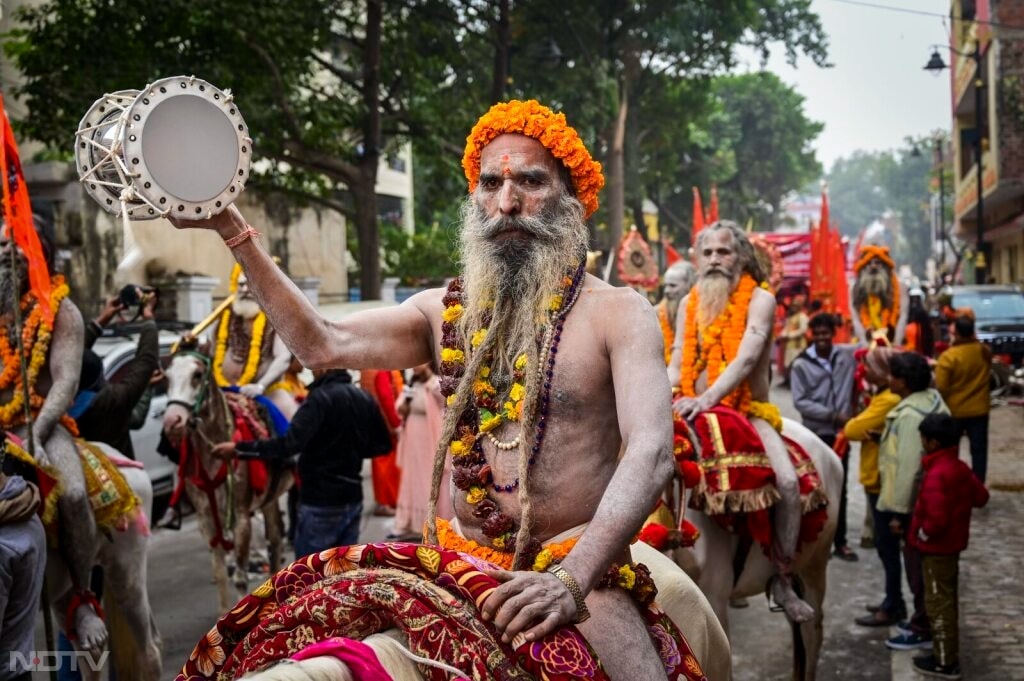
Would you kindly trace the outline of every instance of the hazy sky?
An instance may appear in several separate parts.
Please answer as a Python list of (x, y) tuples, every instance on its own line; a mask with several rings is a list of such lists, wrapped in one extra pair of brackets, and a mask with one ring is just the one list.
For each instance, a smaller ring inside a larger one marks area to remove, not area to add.
[[(813, 0), (812, 8), (821, 18), (824, 30), (829, 36), (829, 61), (834, 67), (822, 70), (806, 58), (801, 58), (795, 69), (786, 63), (784, 53), (776, 48), (767, 67), (805, 96), (805, 110), (810, 119), (824, 122), (825, 128), (815, 143), (819, 159), (827, 171), (835, 160), (859, 149), (874, 151), (900, 147), (906, 136), (927, 134), (936, 129), (949, 129), (951, 119), (948, 69), (939, 78), (922, 69), (931, 53), (933, 44), (948, 44), (948, 20), (843, 3), (839, 0)], [(950, 4), (947, 0), (865, 0), (873, 4), (948, 15)], [(757, 70), (759, 66), (756, 60), (750, 59), (748, 69)], [(948, 50), (939, 50), (946, 62), (950, 62)]]

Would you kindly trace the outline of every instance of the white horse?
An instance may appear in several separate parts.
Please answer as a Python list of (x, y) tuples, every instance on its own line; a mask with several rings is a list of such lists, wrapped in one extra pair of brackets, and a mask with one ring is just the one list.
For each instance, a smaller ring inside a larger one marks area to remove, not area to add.
[[(283, 521), (277, 499), (293, 485), (294, 478), (290, 470), (273, 476), (263, 494), (255, 494), (250, 485), (247, 465), (239, 465), (231, 472), (231, 465), (213, 456), (210, 451), (215, 444), (232, 440), (234, 421), (227, 398), (213, 381), (210, 358), (197, 352), (185, 351), (175, 355), (165, 373), (168, 381), (168, 402), (163, 424), (165, 434), (174, 444), (186, 438), (190, 457), (194, 457), (185, 470), (185, 491), (198, 516), (201, 533), (210, 545), (214, 578), (217, 585), (220, 611), (226, 611), (233, 601), (229, 592), (226, 554), (233, 546), (236, 563), (234, 583), (240, 597), (248, 593), (248, 571), (251, 534), (251, 513), (262, 510), (271, 572), (278, 570), (282, 563)], [(234, 513), (234, 528), (226, 527), (229, 511)]]
[[(812, 459), (820, 477), (828, 502), (828, 516), (825, 526), (813, 543), (802, 545), (795, 558), (793, 568), (805, 601), (815, 609), (815, 617), (802, 624), (790, 623), (793, 635), (793, 678), (797, 681), (814, 681), (823, 637), (823, 605), (826, 589), (826, 573), (836, 526), (843, 477), (841, 464), (833, 450), (799, 422), (784, 418), (783, 434), (803, 446)], [(777, 572), (758, 544), (751, 546), (745, 557), (740, 555), (740, 540), (738, 536), (725, 530), (713, 518), (688, 508), (686, 516), (702, 533), (693, 548), (677, 549), (676, 561), (693, 577), (710, 602), (724, 629), (728, 632), (728, 609), (730, 599), (751, 597), (765, 593), (768, 582)]]
[[(114, 530), (107, 535), (102, 532), (96, 533), (95, 562), (103, 568), (103, 605), (109, 636), (110, 657), (117, 678), (139, 681), (159, 681), (161, 674), (161, 639), (148, 600), (147, 580), (148, 520), (152, 505), (153, 493), (149, 477), (142, 468), (121, 466), (120, 470), (129, 486), (140, 500), (140, 509), (145, 512), (122, 531)], [(48, 599), (57, 622), (63, 627), (73, 589), (70, 575), (60, 551), (51, 548), (48, 552), (47, 567)], [(98, 681), (102, 670), (93, 671), (90, 664), (81, 663), (78, 667), (85, 681)], [(115, 461), (123, 458), (116, 450), (103, 443), (92, 443)], [(95, 522), (90, 516), (74, 522)], [(97, 651), (92, 655), (98, 663)]]

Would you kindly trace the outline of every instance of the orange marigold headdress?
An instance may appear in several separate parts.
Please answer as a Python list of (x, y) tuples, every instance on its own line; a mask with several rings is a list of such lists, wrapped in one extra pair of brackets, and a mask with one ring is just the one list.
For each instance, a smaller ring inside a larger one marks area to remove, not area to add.
[(861, 247), (857, 260), (854, 266), (854, 271), (859, 273), (861, 269), (867, 265), (872, 259), (877, 258), (883, 261), (889, 267), (891, 271), (895, 271), (895, 264), (890, 254), (888, 247), (884, 246), (868, 244)]
[(484, 147), (501, 134), (519, 133), (536, 139), (569, 169), (576, 196), (584, 206), (585, 217), (589, 218), (598, 208), (598, 194), (605, 183), (601, 164), (593, 159), (574, 128), (568, 125), (564, 114), (555, 112), (534, 100), (523, 101), (514, 100), (496, 104), (478, 120), (467, 139), (462, 165), (469, 184), (469, 192), (474, 191), (479, 181), (481, 152)]

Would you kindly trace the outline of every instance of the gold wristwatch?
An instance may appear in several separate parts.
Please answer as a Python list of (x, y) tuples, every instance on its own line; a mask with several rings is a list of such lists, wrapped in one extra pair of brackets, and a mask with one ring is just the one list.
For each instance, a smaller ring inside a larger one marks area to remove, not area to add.
[(577, 582), (567, 570), (558, 563), (553, 563), (547, 570), (562, 582), (565, 586), (574, 600), (577, 610), (575, 623), (581, 623), (589, 619), (591, 615), (586, 605), (583, 593)]

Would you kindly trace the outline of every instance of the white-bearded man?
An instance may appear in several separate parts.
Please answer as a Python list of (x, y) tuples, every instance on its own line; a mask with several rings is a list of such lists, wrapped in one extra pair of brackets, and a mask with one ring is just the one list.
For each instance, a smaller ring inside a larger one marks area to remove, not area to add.
[[(564, 117), (532, 101), (498, 104), (480, 120), (469, 137), (463, 162), (471, 193), (462, 208), (461, 252), (462, 276), (459, 286), (422, 292), (395, 308), (358, 313), (336, 323), (324, 320), (251, 237), (250, 228), (235, 208), (204, 222), (178, 222), (179, 227), (211, 227), (233, 246), (259, 302), (304, 367), (402, 368), (430, 362), (438, 366), (449, 405), (441, 441), (453, 459), (454, 521), (428, 519), (427, 540), (468, 552), (476, 547), (516, 568), (493, 573), (503, 584), (488, 596), (481, 610), (508, 642), (520, 634), (533, 641), (566, 624), (577, 623), (613, 679), (664, 679), (666, 671), (630, 595), (621, 588), (598, 588), (612, 567), (630, 563), (629, 545), (672, 474), (671, 421), (661, 339), (652, 307), (632, 290), (612, 287), (582, 271), (588, 236), (585, 220), (595, 209), (604, 177)], [(540, 548), (555, 541), (565, 552), (545, 571)], [(436, 457), (433, 510), (444, 457)]]
[[(11, 239), (5, 227), (0, 240), (0, 333), (4, 334), (7, 353), (0, 360), (5, 364), (3, 374), (8, 375), (7, 359), (17, 360), (17, 339), (13, 316), (15, 304), (24, 297), (29, 301), (22, 314), (22, 325), (36, 328), (25, 353), (35, 356), (31, 349), (46, 343), (45, 360), (35, 376), (31, 364), (28, 371), (32, 406), (34, 447), (37, 462), (55, 468), (59, 476), (61, 489), (58, 499), (60, 553), (67, 565), (73, 586), (57, 605), (63, 610), (75, 608), (69, 619), (74, 629), (66, 633), (76, 639), (80, 648), (90, 650), (100, 649), (107, 641), (107, 628), (98, 614), (99, 603), (89, 590), (96, 531), (79, 454), (71, 433), (64, 424), (73, 428), (73, 422), (64, 420), (77, 392), (84, 345), (84, 325), (78, 309), (67, 296), (67, 287), (60, 278), (53, 278), (51, 300), (58, 300), (52, 326), (42, 317), (36, 295), (25, 296), (29, 291), (28, 260)], [(22, 408), (6, 410), (0, 420), (0, 427), (23, 438), (28, 435)], [(23, 399), (19, 372), (16, 380), (4, 381), (0, 390), (0, 404), (9, 408)], [(18, 268), (16, 278), (11, 263), (11, 248), (17, 248)], [(52, 254), (52, 245), (43, 240), (44, 255)], [(89, 522), (76, 522), (76, 518), (88, 518)]]
[(664, 276), (664, 289), (663, 298), (658, 304), (656, 308), (665, 346), (665, 364), (669, 363), (674, 342), (678, 310), (680, 302), (687, 295), (694, 284), (697, 276), (696, 270), (690, 262), (680, 261), (675, 263), (666, 270)]
[[(289, 422), (299, 407), (294, 396), (285, 385), (279, 382), (289, 367), (292, 356), (281, 337), (268, 322), (250, 288), (245, 273), (234, 272), (232, 288), (235, 296), (231, 306), (212, 327), (211, 336), (217, 342), (213, 360), (214, 376), (220, 386), (237, 385), (242, 393), (250, 397), (265, 395)], [(222, 340), (221, 325), (227, 325), (227, 338)]]
[[(701, 231), (697, 241), (699, 277), (695, 286), (680, 305), (669, 375), (672, 386), (683, 393), (673, 407), (678, 416), (689, 420), (721, 403), (744, 411), (743, 404), (764, 409), (769, 400), (771, 340), (776, 304), (774, 297), (759, 286), (764, 278), (756, 259), (754, 248), (741, 228), (732, 221), (718, 221)], [(761, 439), (775, 476), (775, 486), (781, 498), (774, 504), (772, 553), (779, 575), (773, 584), (773, 597), (793, 622), (806, 622), (814, 615), (813, 608), (797, 596), (792, 585), (792, 565), (799, 538), (802, 513), (797, 475), (780, 434), (766, 419), (752, 415), (756, 410), (748, 407), (746, 414)], [(725, 361), (721, 362), (716, 359), (719, 344)]]

